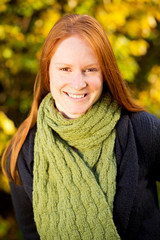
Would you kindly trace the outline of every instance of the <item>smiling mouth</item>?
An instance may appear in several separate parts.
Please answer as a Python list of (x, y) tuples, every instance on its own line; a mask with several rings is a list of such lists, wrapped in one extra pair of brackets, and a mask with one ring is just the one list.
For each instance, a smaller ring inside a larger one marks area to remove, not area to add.
[(75, 99), (79, 99), (83, 98), (88, 94), (84, 94), (78, 95), (65, 92), (68, 96)]

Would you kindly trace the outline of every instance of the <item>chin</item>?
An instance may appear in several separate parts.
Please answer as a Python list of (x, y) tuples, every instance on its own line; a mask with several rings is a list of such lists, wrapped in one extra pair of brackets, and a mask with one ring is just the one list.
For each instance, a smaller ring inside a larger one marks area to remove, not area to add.
[(67, 114), (64, 115), (68, 117), (66, 118), (74, 119), (78, 118), (85, 114), (86, 112), (87, 111), (83, 112), (71, 112)]

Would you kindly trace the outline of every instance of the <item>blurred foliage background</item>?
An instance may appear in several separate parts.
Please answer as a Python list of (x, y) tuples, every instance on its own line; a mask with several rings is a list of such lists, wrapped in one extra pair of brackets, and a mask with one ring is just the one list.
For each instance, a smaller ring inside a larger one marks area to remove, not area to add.
[[(32, 90), (37, 71), (42, 46), (49, 31), (56, 21), (62, 16), (67, 13), (72, 13), (87, 14), (96, 18), (103, 26), (112, 44), (118, 63), (120, 69), (124, 78), (133, 91), (134, 96), (139, 104), (141, 104), (149, 111), (160, 117), (160, 18), (160, 0), (60, 0), (0, 0), (0, 156), (19, 125), (27, 117), (32, 101)], [(7, 240), (22, 239), (21, 234), (15, 220), (7, 181), (0, 172), (0, 239)]]

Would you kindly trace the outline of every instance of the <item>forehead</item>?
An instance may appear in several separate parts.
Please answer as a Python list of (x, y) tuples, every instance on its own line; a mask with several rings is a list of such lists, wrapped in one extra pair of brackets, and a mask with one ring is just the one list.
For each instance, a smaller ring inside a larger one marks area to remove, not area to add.
[(61, 59), (66, 60), (82, 60), (83, 58), (83, 61), (88, 60), (94, 59), (94, 61), (98, 61), (97, 56), (94, 50), (90, 44), (87, 40), (78, 35), (73, 35), (59, 41), (56, 48), (55, 52), (52, 58), (55, 60)]

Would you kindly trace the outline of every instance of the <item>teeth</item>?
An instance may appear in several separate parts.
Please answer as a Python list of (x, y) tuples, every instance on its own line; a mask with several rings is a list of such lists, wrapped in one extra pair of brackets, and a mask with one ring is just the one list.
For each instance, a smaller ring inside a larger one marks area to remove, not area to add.
[(69, 96), (73, 98), (79, 99), (84, 97), (85, 95), (86, 94), (80, 95), (76, 95), (68, 93), (67, 92), (68, 96)]

